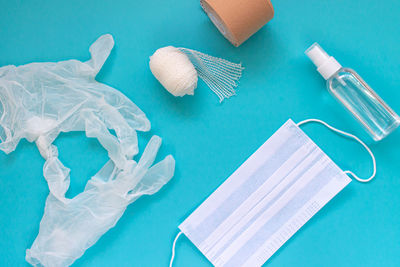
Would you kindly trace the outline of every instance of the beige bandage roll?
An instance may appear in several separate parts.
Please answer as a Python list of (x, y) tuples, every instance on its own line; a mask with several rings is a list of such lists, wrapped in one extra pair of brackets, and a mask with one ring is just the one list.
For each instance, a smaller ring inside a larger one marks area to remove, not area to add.
[(236, 47), (240, 45), (272, 19), (274, 15), (273, 7), (270, 0), (200, 0), (201, 5), (211, 20), (222, 34)]

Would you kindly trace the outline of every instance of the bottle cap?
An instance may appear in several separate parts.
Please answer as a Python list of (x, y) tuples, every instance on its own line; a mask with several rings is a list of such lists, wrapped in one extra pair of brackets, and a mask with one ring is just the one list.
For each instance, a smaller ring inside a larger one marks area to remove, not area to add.
[(315, 66), (317, 66), (317, 70), (326, 80), (328, 79), (335, 74), (338, 70), (342, 68), (342, 67), (336, 60), (336, 59), (331, 56), (330, 56), (322, 49), (318, 43), (315, 43), (305, 51), (305, 54), (311, 59)]

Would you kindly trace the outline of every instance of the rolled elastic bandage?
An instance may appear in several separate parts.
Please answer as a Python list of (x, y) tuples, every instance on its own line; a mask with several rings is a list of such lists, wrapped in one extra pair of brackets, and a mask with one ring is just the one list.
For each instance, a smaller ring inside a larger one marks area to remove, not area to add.
[(235, 89), (237, 82), (241, 76), (243, 68), (241, 64), (237, 64), (220, 58), (210, 56), (194, 50), (183, 48), (177, 48), (172, 46), (169, 46), (158, 49), (150, 58), (150, 67), (151, 71), (155, 77), (164, 87), (170, 93), (175, 96), (193, 95), (197, 85), (198, 75), (219, 98), (220, 102), (236, 93)]
[(227, 39), (236, 47), (240, 45), (272, 19), (274, 15), (274, 10), (270, 0), (200, 0), (201, 6), (214, 24), (223, 35)]

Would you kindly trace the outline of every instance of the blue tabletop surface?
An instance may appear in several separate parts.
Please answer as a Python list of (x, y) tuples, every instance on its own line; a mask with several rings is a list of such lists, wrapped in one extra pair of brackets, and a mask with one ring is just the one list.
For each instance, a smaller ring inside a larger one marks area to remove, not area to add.
[[(172, 240), (178, 231), (177, 226), (252, 153), (289, 118), (298, 121), (308, 118), (320, 118), (341, 129), (357, 134), (369, 144), (377, 159), (377, 177), (370, 184), (361, 184), (354, 181), (315, 216), (268, 261), (267, 266), (400, 266), (400, 129), (379, 143), (372, 142), (356, 122), (327, 92), (324, 81), (304, 54), (305, 49), (316, 41), (342, 64), (356, 70), (395, 111), (400, 112), (400, 0), (345, 0), (273, 1), (275, 16), (269, 24), (237, 49), (222, 37), (202, 10), (197, 0), (107, 1), (15, 1), (0, 0), (0, 66), (11, 64), (17, 65), (41, 61), (57, 61), (69, 59), (88, 60), (88, 46), (103, 33), (113, 34), (116, 45), (97, 79), (120, 90), (144, 111), (152, 123), (152, 132), (141, 135), (141, 148), (153, 133), (164, 138), (160, 157), (172, 153), (177, 163), (175, 177), (156, 195), (142, 198), (129, 206), (121, 220), (78, 260), (73, 266), (168, 266)], [(48, 191), (46, 182), (42, 175), (43, 160), (34, 144), (23, 139), (12, 154), (0, 153), (0, 266), (26, 266), (25, 253), (37, 235)], [(156, 49), (169, 45), (185, 47), (244, 64), (245, 68), (236, 96), (220, 104), (216, 96), (200, 81), (194, 96), (175, 98), (166, 92), (152, 75), (148, 66), (149, 57)], [(86, 182), (109, 158), (98, 142), (79, 132), (62, 134), (56, 141), (62, 162), (71, 169), (71, 186), (66, 196), (73, 197), (83, 190)], [(318, 125), (306, 125), (303, 130), (343, 169), (350, 169), (365, 178), (372, 172), (371, 159), (359, 144), (340, 137)], [(208, 261), (185, 236), (178, 241), (175, 266), (211, 266)]]

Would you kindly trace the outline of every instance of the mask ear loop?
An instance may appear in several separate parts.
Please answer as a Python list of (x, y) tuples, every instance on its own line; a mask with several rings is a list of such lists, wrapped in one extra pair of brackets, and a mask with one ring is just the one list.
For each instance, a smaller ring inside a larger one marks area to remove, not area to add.
[(368, 146), (362, 141), (357, 137), (354, 135), (340, 130), (332, 126), (321, 120), (317, 119), (307, 119), (297, 123), (297, 127), (307, 123), (312, 122), (316, 122), (321, 124), (325, 126), (331, 130), (340, 134), (347, 137), (352, 138), (361, 144), (367, 151), (370, 155), (372, 159), (373, 165), (373, 171), (372, 175), (368, 178), (367, 179), (363, 179), (359, 177), (351, 171), (347, 170), (343, 172), (349, 175), (350, 175), (355, 179), (360, 182), (361, 182), (365, 183), (370, 181), (375, 177), (376, 173), (376, 161), (374, 156), (372, 152)]
[(170, 261), (169, 267), (172, 267), (175, 255), (175, 249), (176, 243), (178, 239), (183, 233), (181, 232), (179, 232), (176, 236), (173, 242), (172, 251), (172, 255)]

